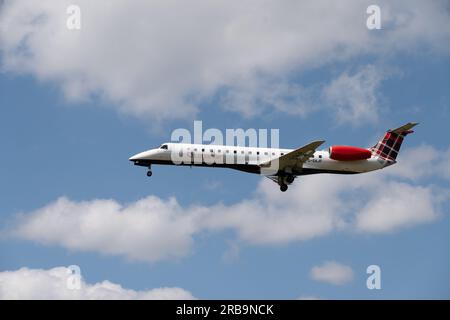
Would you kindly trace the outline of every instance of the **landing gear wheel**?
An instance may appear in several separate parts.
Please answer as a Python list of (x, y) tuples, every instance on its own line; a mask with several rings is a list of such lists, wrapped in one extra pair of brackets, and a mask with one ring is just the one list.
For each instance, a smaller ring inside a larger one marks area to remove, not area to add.
[(285, 184), (281, 184), (283, 185), (280, 185), (280, 190), (283, 192), (287, 191), (288, 187), (289, 186)]
[(286, 175), (285, 181), (289, 184), (293, 183), (295, 179), (296, 178), (292, 175), (288, 175), (287, 177)]
[(152, 171), (148, 170), (150, 171), (147, 171), (147, 176), (150, 177), (152, 176)]

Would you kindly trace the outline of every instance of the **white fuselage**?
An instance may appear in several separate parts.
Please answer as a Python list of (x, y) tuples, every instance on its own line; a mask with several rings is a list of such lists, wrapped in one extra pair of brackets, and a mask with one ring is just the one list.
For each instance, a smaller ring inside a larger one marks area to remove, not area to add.
[[(129, 159), (137, 165), (149, 167), (153, 164), (225, 167), (253, 173), (260, 173), (260, 165), (267, 162), (278, 158), (294, 150), (290, 149), (228, 146), (220, 145), (187, 144), (181, 143), (165, 143), (158, 148), (149, 150), (135, 155)], [(305, 162), (298, 165), (294, 165), (290, 170), (289, 174), (296, 175), (301, 175), (319, 173), (335, 173), (339, 174), (360, 173), (376, 170), (392, 164), (375, 156), (365, 160), (349, 161), (339, 161), (331, 159), (328, 150), (324, 150), (314, 152), (314, 156), (310, 158)], [(281, 175), (286, 173), (280, 172), (273, 175)]]

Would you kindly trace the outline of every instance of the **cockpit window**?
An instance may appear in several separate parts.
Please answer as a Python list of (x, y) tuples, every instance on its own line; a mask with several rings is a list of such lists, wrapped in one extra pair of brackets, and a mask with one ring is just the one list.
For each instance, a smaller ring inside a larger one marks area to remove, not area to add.
[(169, 150), (168, 149), (168, 145), (164, 144), (165, 145), (161, 145), (160, 148), (161, 149)]

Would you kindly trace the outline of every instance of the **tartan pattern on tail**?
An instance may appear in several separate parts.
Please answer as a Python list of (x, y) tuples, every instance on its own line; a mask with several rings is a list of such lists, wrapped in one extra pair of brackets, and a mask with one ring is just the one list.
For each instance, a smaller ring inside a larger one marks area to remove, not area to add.
[(405, 131), (400, 133), (396, 133), (388, 130), (382, 140), (377, 143), (372, 149), (372, 153), (374, 156), (378, 156), (383, 159), (388, 160), (395, 161), (399, 152), (402, 143), (405, 136), (412, 132), (410, 131)]

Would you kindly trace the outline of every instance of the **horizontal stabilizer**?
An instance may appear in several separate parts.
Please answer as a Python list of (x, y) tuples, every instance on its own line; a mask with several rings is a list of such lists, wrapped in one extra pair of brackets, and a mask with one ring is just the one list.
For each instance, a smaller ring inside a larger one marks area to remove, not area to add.
[(415, 122), (410, 122), (398, 128), (389, 130), (388, 132), (392, 132), (397, 134), (401, 134), (402, 133), (410, 130), (417, 125), (419, 124)]

